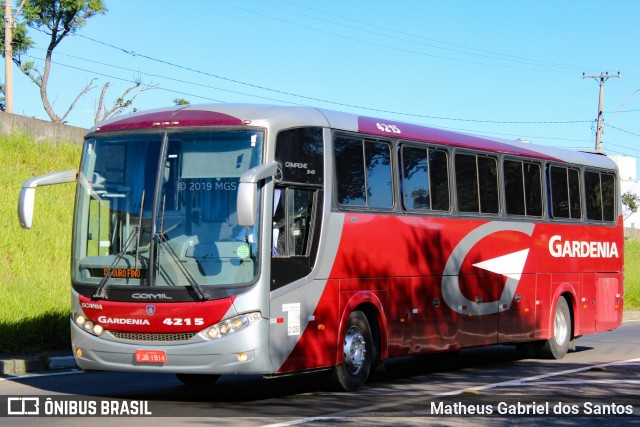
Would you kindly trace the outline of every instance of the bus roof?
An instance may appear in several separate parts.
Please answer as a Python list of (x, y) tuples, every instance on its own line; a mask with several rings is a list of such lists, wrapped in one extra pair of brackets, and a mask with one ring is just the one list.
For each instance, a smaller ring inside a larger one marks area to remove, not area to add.
[(245, 126), (249, 125), (282, 128), (289, 128), (305, 126), (329, 127), (338, 130), (357, 132), (389, 138), (435, 143), (447, 146), (487, 151), (610, 169), (616, 169), (615, 163), (604, 155), (592, 152), (584, 152), (539, 145), (527, 142), (474, 135), (392, 120), (388, 120), (312, 107), (300, 106), (282, 106), (258, 104), (202, 104), (200, 105), (177, 106), (137, 112), (109, 119), (98, 124), (89, 131), (88, 137), (103, 132), (184, 127), (211, 126)]

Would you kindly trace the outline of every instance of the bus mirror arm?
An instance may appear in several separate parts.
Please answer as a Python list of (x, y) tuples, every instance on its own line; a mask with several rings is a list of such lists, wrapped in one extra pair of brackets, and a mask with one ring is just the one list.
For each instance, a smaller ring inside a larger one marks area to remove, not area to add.
[(23, 183), (21, 189), (18, 202), (18, 216), (21, 227), (25, 229), (31, 229), (35, 202), (35, 191), (38, 186), (52, 185), (73, 182), (77, 180), (77, 173), (75, 169), (47, 174), (35, 177), (28, 180)]
[(277, 172), (279, 164), (275, 161), (257, 166), (245, 172), (241, 176), (238, 190), (237, 207), (238, 225), (248, 227), (255, 225), (256, 220), (257, 202), (257, 190), (259, 181), (275, 176)]

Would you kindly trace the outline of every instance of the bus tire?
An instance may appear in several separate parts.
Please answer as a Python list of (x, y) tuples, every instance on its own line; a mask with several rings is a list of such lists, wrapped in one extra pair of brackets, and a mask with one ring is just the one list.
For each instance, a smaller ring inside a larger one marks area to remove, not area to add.
[(220, 375), (210, 374), (175, 374), (176, 378), (180, 381), (185, 385), (189, 387), (201, 389), (207, 388), (213, 386), (220, 377)]
[(373, 362), (375, 355), (375, 345), (369, 323), (365, 314), (360, 311), (353, 311), (349, 317), (346, 328), (341, 353), (342, 357), (341, 363), (337, 366), (335, 366), (332, 375), (332, 382), (335, 388), (342, 391), (355, 391), (362, 387), (367, 381)]
[(572, 322), (571, 313), (567, 302), (564, 297), (560, 297), (557, 302), (554, 314), (553, 323), (553, 334), (549, 339), (542, 341), (537, 353), (540, 358), (553, 359), (561, 359), (567, 354), (572, 340)]

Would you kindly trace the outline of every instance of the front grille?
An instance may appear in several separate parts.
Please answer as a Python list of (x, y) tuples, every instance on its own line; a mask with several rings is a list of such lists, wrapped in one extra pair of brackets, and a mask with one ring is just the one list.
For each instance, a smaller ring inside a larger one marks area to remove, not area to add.
[(197, 334), (196, 332), (178, 333), (157, 334), (149, 333), (138, 333), (115, 331), (109, 331), (109, 333), (117, 339), (133, 341), (145, 341), (166, 342), (187, 341)]

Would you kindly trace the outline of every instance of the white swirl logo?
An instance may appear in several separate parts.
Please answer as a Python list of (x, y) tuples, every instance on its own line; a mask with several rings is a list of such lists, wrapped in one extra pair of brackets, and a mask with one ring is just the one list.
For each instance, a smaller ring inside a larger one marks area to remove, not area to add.
[(489, 222), (478, 227), (472, 231), (459, 242), (450, 255), (444, 269), (441, 285), (444, 300), (451, 309), (459, 313), (467, 315), (486, 315), (508, 310), (511, 304), (529, 253), (529, 248), (502, 256), (473, 264), (473, 266), (505, 276), (507, 279), (499, 300), (479, 303), (470, 300), (461, 292), (459, 280), (460, 270), (466, 257), (476, 244), (486, 237), (497, 232), (510, 231), (520, 232), (530, 237), (533, 232), (534, 224), (519, 223)]

